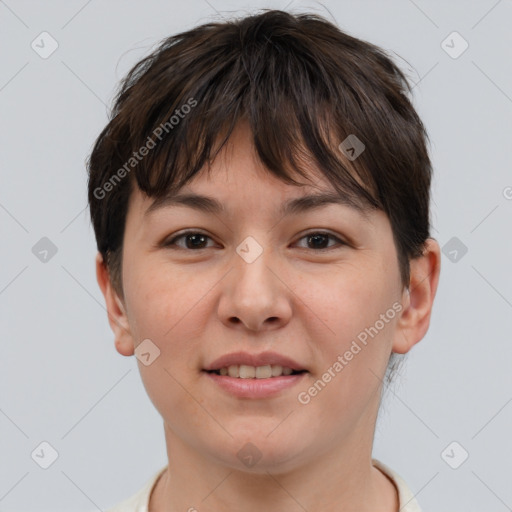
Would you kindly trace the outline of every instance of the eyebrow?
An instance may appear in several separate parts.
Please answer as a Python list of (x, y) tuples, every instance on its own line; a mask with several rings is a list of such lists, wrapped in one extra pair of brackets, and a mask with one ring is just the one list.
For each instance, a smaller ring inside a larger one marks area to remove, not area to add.
[[(340, 195), (334, 192), (323, 192), (325, 193), (307, 195), (288, 200), (281, 207), (278, 213), (281, 216), (285, 216), (297, 214), (318, 209), (333, 204), (343, 205), (355, 210), (366, 220), (368, 220), (368, 212), (371, 208), (358, 203), (348, 196), (344, 195)], [(192, 193), (170, 195), (164, 196), (155, 200), (147, 209), (144, 214), (144, 217), (157, 210), (168, 207), (177, 206), (183, 206), (197, 210), (206, 213), (217, 214), (221, 214), (226, 212), (224, 205), (216, 199), (209, 196)]]

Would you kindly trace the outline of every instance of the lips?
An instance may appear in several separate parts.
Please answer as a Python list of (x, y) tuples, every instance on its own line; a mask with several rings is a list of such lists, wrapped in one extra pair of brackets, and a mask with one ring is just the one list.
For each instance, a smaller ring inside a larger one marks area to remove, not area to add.
[(221, 390), (229, 396), (239, 399), (248, 399), (257, 400), (277, 398), (285, 396), (286, 392), (290, 393), (292, 389), (296, 387), (306, 378), (307, 372), (305, 371), (301, 373), (285, 376), (260, 379), (251, 379), (234, 378), (227, 376), (220, 376), (213, 372), (208, 372), (204, 371), (205, 378), (209, 379), (217, 388)]
[(204, 370), (209, 372), (219, 370), (224, 367), (228, 367), (232, 365), (246, 365), (256, 367), (270, 365), (279, 365), (283, 367), (288, 367), (295, 371), (308, 371), (305, 367), (296, 361), (286, 356), (273, 352), (266, 352), (255, 354), (240, 351), (227, 354), (216, 359), (214, 361), (204, 368)]

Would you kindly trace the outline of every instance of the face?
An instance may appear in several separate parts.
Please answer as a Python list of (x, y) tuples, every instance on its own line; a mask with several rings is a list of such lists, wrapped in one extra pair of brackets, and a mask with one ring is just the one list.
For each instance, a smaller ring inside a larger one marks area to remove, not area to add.
[[(144, 339), (148, 347), (158, 347), (159, 355), (149, 366), (138, 361), (143, 384), (169, 432), (208, 459), (233, 467), (244, 468), (244, 463), (236, 454), (250, 441), (261, 455), (258, 471), (298, 465), (349, 445), (357, 448), (367, 434), (372, 437), (382, 381), (394, 341), (404, 337), (399, 320), (406, 295), (401, 285), (397, 254), (388, 217), (380, 210), (363, 214), (347, 204), (326, 204), (318, 208), (281, 214), (280, 210), (289, 200), (335, 190), (317, 174), (302, 186), (288, 185), (269, 174), (255, 157), (249, 130), (240, 124), (209, 173), (200, 174), (179, 192), (210, 196), (223, 205), (225, 211), (213, 213), (170, 202), (148, 212), (153, 201), (136, 190), (131, 197), (124, 234), (123, 267), (125, 330), (117, 336), (116, 345), (121, 354), (130, 355)], [(305, 371), (284, 387), (263, 397), (241, 396), (227, 390), (203, 370), (220, 357), (238, 351), (256, 354), (271, 352), (293, 359)]]

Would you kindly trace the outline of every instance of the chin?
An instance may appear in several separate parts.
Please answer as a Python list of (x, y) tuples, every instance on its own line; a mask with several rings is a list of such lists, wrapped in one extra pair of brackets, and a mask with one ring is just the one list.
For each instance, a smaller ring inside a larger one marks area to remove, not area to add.
[[(277, 430), (269, 435), (279, 422), (272, 420), (272, 427), (264, 431), (257, 429), (253, 433), (245, 429), (241, 430), (238, 435), (231, 430), (227, 429), (234, 437), (227, 443), (223, 442), (211, 447), (212, 455), (222, 461), (222, 463), (234, 469), (247, 471), (252, 473), (281, 472), (285, 472), (293, 468), (297, 463), (297, 456), (304, 451), (304, 447), (298, 446), (284, 430), (278, 435)], [(221, 453), (217, 451), (220, 446), (224, 447)]]

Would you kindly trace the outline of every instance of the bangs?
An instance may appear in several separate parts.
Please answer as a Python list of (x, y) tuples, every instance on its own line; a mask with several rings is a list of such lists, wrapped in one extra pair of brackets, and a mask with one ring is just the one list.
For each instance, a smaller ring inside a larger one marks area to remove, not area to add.
[[(152, 140), (155, 145), (136, 166), (132, 174), (141, 191), (157, 200), (176, 192), (187, 183), (206, 165), (207, 171), (239, 122), (246, 121), (250, 127), (257, 156), (270, 172), (286, 183), (300, 185), (292, 176), (297, 174), (309, 180), (312, 169), (318, 169), (335, 189), (360, 209), (383, 208), (377, 193), (378, 187), (370, 170), (372, 166), (368, 144), (373, 124), (364, 114), (355, 91), (342, 79), (337, 71), (311, 58), (311, 48), (301, 48), (296, 40), (285, 39), (277, 32), (267, 34), (262, 30), (257, 34), (248, 34), (252, 44), (245, 44), (243, 39), (232, 37), (232, 42), (239, 41), (226, 53), (226, 46), (212, 47), (196, 55), (192, 65), (179, 49), (183, 42), (180, 34), (163, 43), (160, 54), (172, 48), (173, 59), (167, 54), (165, 64), (150, 56), (137, 65), (126, 78), (123, 89), (129, 91), (132, 83), (145, 92), (145, 99), (129, 94), (127, 101), (120, 94), (117, 108), (121, 115), (127, 111), (131, 117), (123, 125), (139, 128), (139, 134), (132, 132), (124, 140), (132, 140), (136, 147), (125, 148), (128, 153)], [(367, 147), (356, 160), (350, 161), (338, 147), (349, 135), (356, 135)], [(197, 45), (207, 45), (207, 30)]]

